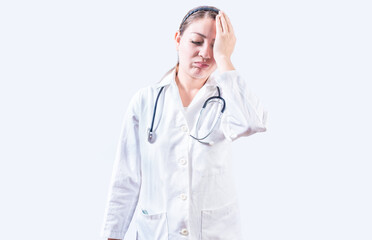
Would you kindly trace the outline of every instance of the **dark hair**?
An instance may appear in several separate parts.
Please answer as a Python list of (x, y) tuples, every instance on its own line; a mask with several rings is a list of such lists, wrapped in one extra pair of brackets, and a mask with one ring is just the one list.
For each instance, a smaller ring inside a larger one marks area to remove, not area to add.
[(215, 7), (211, 6), (200, 6), (192, 9), (186, 14), (181, 23), (179, 27), (179, 31), (181, 36), (182, 36), (187, 27), (194, 21), (198, 19), (203, 19), (201, 18), (209, 17), (215, 20), (217, 15), (218, 15), (219, 9)]
[[(213, 19), (214, 21), (220, 10), (218, 8), (211, 6), (199, 6), (190, 10), (184, 17), (179, 27), (180, 36), (182, 36), (184, 32), (190, 24), (196, 20), (206, 18), (208, 17)], [(161, 80), (167, 75), (175, 69), (179, 63), (179, 59), (177, 57), (177, 64), (172, 68), (163, 76)]]

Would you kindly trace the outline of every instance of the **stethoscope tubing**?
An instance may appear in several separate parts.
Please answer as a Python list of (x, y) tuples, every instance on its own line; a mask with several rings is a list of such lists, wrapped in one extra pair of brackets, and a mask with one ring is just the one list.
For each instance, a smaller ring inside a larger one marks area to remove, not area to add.
[(155, 103), (153, 114), (151, 126), (149, 130), (148, 131), (148, 141), (151, 142), (155, 139), (152, 138), (154, 137), (153, 132), (153, 127), (156, 113), (158, 100), (163, 89), (164, 89), (164, 85), (160, 90), (157, 96)]
[[(204, 103), (198, 117), (197, 124), (196, 126), (198, 126), (200, 118), (201, 115), (209, 101), (216, 99), (222, 100), (223, 105), (221, 110), (216, 121), (214, 123), (211, 130), (207, 135), (201, 138), (195, 137), (190, 134), (190, 136), (201, 143), (212, 145), (213, 144), (205, 142), (201, 141), (203, 140), (209, 136), (214, 129), (217, 123), (225, 110), (226, 105), (225, 100), (221, 97), (220, 90), (218, 86), (217, 85), (218, 96), (213, 96), (208, 98)], [(156, 113), (158, 101), (162, 91), (163, 91), (164, 87), (163, 85), (160, 90), (158, 94), (155, 102), (153, 114), (152, 119), (151, 126), (148, 130), (148, 141), (152, 144), (155, 140), (155, 135), (153, 131), (153, 129)]]

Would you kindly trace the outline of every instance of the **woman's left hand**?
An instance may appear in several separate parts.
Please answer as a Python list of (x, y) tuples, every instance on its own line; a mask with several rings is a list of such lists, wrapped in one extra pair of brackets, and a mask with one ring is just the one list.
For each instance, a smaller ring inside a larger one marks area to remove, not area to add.
[(235, 46), (236, 40), (232, 25), (225, 12), (219, 11), (219, 13), (216, 17), (216, 38), (214, 44), (213, 50), (214, 58), (216, 62), (218, 68), (222, 71), (235, 70), (231, 62), (231, 56)]

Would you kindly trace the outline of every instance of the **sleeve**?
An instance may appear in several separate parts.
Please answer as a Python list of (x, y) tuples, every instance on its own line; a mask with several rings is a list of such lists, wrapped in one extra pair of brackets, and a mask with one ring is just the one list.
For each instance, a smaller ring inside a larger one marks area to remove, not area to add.
[(101, 232), (101, 237), (119, 239), (123, 239), (128, 229), (133, 217), (138, 201), (141, 183), (140, 155), (138, 129), (138, 115), (135, 113), (139, 106), (138, 102), (138, 91), (130, 102), (123, 121), (119, 141), (117, 147), (113, 169), (109, 190), (108, 199), (105, 211), (104, 220)]
[(264, 132), (267, 128), (266, 124), (267, 112), (262, 105), (257, 96), (252, 93), (248, 86), (247, 82), (241, 76), (237, 70), (231, 70), (218, 75), (216, 80), (218, 85), (221, 87), (221, 95), (225, 100), (226, 108), (221, 120), (222, 122), (222, 129), (226, 138), (233, 141), (242, 136), (248, 136), (258, 132)]

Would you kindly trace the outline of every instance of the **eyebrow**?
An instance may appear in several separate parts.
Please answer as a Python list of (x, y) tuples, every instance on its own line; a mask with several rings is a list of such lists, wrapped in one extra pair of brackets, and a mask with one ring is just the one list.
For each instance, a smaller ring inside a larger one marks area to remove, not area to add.
[[(196, 32), (190, 32), (193, 33), (197, 34), (204, 38), (206, 38), (206, 36), (200, 33)], [(214, 40), (216, 39), (211, 39)]]

